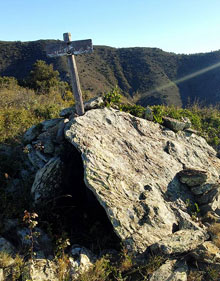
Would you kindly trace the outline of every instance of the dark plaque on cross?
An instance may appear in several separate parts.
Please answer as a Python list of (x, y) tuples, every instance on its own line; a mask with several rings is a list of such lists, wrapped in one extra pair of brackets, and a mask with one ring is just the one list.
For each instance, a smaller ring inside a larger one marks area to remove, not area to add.
[(63, 41), (56, 43), (48, 44), (46, 47), (46, 51), (48, 56), (51, 57), (67, 56), (68, 62), (71, 78), (72, 87), (75, 99), (76, 107), (76, 112), (79, 116), (84, 114), (84, 108), (81, 89), (76, 63), (74, 55), (89, 53), (93, 52), (92, 40), (90, 39), (87, 40), (71, 41), (71, 34), (69, 33), (64, 33), (63, 35), (64, 41)]

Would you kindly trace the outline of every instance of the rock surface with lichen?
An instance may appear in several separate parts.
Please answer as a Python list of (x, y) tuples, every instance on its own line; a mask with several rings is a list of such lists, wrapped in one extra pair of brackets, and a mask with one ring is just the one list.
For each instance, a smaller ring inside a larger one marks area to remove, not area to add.
[[(105, 210), (116, 232), (129, 249), (143, 253), (148, 246), (159, 241), (166, 236), (172, 234), (177, 225), (177, 230), (186, 229), (201, 229), (191, 219), (186, 210), (186, 199), (194, 199), (194, 195), (184, 181), (180, 181), (177, 174), (187, 167), (196, 170), (206, 171), (201, 183), (208, 182), (218, 182), (220, 169), (220, 161), (216, 157), (216, 153), (206, 142), (203, 138), (191, 133), (185, 132), (176, 133), (158, 124), (132, 116), (129, 114), (112, 109), (105, 108), (88, 111), (84, 116), (78, 117), (68, 122), (65, 128), (65, 138), (76, 147), (82, 155), (85, 173), (84, 178), (86, 184), (93, 192)], [(215, 209), (220, 209), (218, 203)]]

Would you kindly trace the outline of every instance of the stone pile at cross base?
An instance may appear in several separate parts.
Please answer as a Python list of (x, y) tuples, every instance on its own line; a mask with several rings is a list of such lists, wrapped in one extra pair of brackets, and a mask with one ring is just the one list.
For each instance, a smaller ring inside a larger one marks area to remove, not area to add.
[[(96, 198), (104, 209), (116, 233), (128, 250), (136, 254), (143, 254), (149, 250), (153, 253), (169, 256), (187, 253), (198, 262), (204, 262), (202, 254), (198, 254), (201, 249), (216, 257), (210, 262), (220, 267), (219, 250), (213, 243), (207, 230), (210, 220), (220, 223), (220, 187), (219, 183), (220, 165), (220, 159), (216, 157), (216, 151), (201, 137), (189, 130), (181, 131), (172, 130), (154, 122), (139, 118), (112, 108), (99, 108), (86, 111), (86, 115), (74, 117), (72, 112), (67, 110), (62, 113), (68, 119), (60, 118), (43, 122), (40, 127), (33, 127), (25, 134), (30, 160), (38, 169), (32, 188), (32, 194), (36, 204), (41, 204), (45, 198), (55, 197), (59, 192), (62, 180), (60, 170), (63, 164), (59, 156), (59, 146), (68, 143), (72, 144), (81, 155), (84, 168), (84, 181), (88, 189), (92, 191)], [(201, 210), (204, 221), (197, 218), (197, 210)], [(55, 142), (58, 131), (59, 141)], [(63, 131), (63, 137), (59, 130)]]

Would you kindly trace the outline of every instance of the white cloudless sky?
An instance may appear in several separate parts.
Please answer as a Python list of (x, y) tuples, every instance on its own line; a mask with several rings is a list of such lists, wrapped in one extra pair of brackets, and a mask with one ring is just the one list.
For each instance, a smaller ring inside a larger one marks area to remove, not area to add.
[(182, 53), (194, 53), (215, 51), (220, 49), (220, 0), (107, 0), (7, 0), (0, 0), (0, 41), (32, 41), (42, 39), (63, 39), (63, 32), (71, 32), (72, 36), (72, 40), (92, 39), (94, 45), (106, 45), (114, 47), (157, 47), (169, 52)]

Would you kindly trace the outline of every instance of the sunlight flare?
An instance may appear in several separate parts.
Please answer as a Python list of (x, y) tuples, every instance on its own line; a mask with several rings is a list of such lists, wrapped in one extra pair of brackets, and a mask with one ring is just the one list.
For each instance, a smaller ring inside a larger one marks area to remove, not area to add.
[(212, 65), (204, 68), (198, 71), (194, 72), (176, 80), (170, 82), (162, 86), (155, 88), (149, 92), (152, 94), (156, 92), (159, 92), (171, 87), (188, 80), (198, 76), (212, 70), (217, 68), (220, 67), (220, 62), (217, 63)]

